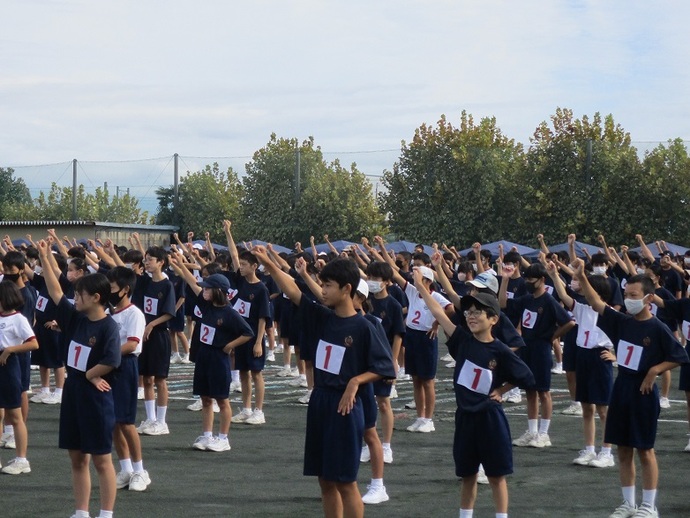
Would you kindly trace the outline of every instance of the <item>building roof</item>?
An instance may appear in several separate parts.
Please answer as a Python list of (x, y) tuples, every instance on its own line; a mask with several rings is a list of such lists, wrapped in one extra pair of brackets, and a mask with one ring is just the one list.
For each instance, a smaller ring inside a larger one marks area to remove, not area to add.
[(76, 220), (42, 220), (38, 221), (0, 221), (0, 227), (33, 226), (51, 227), (56, 226), (74, 226), (95, 227), (118, 228), (159, 231), (172, 232), (179, 230), (179, 226), (165, 225), (152, 225), (136, 224), (120, 223)]

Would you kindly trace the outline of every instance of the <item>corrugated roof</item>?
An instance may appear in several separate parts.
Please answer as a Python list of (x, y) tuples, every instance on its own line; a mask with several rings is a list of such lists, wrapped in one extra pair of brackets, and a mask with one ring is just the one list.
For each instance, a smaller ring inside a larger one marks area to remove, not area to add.
[(121, 228), (143, 230), (154, 230), (172, 232), (179, 230), (179, 227), (170, 225), (154, 225), (134, 224), (90, 221), (72, 220), (43, 220), (39, 221), (0, 221), (0, 227), (23, 226), (40, 226), (44, 227), (63, 226), (87, 226), (113, 228)]

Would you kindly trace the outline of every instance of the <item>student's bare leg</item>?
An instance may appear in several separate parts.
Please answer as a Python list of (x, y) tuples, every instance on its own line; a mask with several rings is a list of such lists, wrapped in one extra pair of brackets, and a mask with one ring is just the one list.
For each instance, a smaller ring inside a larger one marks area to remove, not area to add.
[[(306, 372), (305, 361), (300, 359), (298, 359), (296, 363), (297, 363), (297, 365), (298, 371), (300, 375), (305, 375), (306, 377)], [(296, 352), (296, 357), (299, 358), (299, 352), (298, 347), (295, 348)]]
[(584, 439), (585, 446), (595, 446), (595, 424), (594, 411), (595, 405), (587, 403), (582, 403), (582, 411)]
[(554, 340), (552, 343), (555, 361), (558, 363), (562, 363), (563, 359), (563, 352), (562, 347), (559, 340)]
[(314, 375), (313, 366), (312, 362), (305, 361), (305, 373), (307, 382), (307, 386), (308, 390), (313, 390), (314, 384)]
[(552, 415), (552, 400), (551, 396), (550, 391), (540, 391), (538, 392), (540, 407), (541, 405), (541, 419), (551, 419)]
[(538, 403), (538, 396), (536, 391), (532, 390), (526, 390), (527, 405), (527, 409), (528, 419), (538, 419), (539, 416), (538, 411), (539, 410)]
[(661, 374), (660, 393), (660, 397), (668, 398), (670, 390), (671, 384), (671, 371), (667, 370)]
[(251, 403), (252, 387), (249, 372), (248, 370), (240, 370), (240, 377), (242, 394), (243, 408), (251, 408)]
[[(212, 432), (213, 430), (214, 413), (213, 410), (213, 399), (207, 396), (201, 396), (202, 406), (202, 426), (203, 432)], [(221, 404), (220, 400), (218, 401), (219, 409)], [(227, 402), (227, 399), (224, 400)]]
[(185, 355), (189, 355), (189, 342), (184, 332), (176, 332), (176, 334), (180, 343), (182, 344), (182, 348)]
[(69, 454), (71, 462), (73, 493), (75, 501), (75, 508), (78, 510), (88, 511), (89, 507), (89, 502), (91, 490), (91, 480), (89, 468), (90, 455), (85, 454), (78, 450), (69, 450)]
[(173, 354), (178, 353), (179, 355), (178, 347), (177, 332), (171, 330), (169, 331), (169, 335), (171, 342), (171, 351)]
[(605, 435), (605, 430), (607, 417), (608, 407), (607, 405), (596, 405), (596, 409), (600, 419), (601, 437), (602, 447), (611, 447), (611, 443), (606, 443), (604, 439)]
[(195, 325), (195, 321), (194, 320), (191, 316), (187, 316), (186, 319), (186, 328), (185, 328), (187, 339), (190, 340), (194, 330)]
[(383, 459), (383, 449), (375, 426), (365, 430), (363, 438), (370, 451), (371, 459), (372, 479), (383, 479), (384, 464)]
[(461, 498), (460, 505), (461, 509), (469, 510), (474, 508), (477, 494), (477, 474), (462, 476), (461, 489)]
[(382, 431), (383, 443), (391, 443), (394, 425), (394, 416), (389, 397), (377, 396), (376, 398), (378, 405)]
[(621, 486), (626, 487), (634, 486), (636, 474), (634, 460), (634, 449), (631, 447), (619, 445), (617, 449), (619, 464), (619, 475)]
[(29, 412), (29, 402), (28, 391), (24, 391), (21, 395), (21, 413), (24, 424), (27, 421)]
[(575, 401), (576, 395), (576, 373), (573, 371), (566, 371), (565, 376), (566, 374), (566, 379), (569, 393), (571, 401)]
[(126, 443), (127, 452), (127, 456), (120, 458), (130, 458), (134, 462), (140, 462), (142, 458), (141, 440), (134, 424), (123, 424), (121, 428), (122, 435)]
[(263, 376), (262, 371), (252, 371), (252, 380), (254, 385), (255, 397), (255, 408), (262, 410), (264, 401), (265, 393), (265, 385)]
[(643, 488), (645, 490), (653, 490), (657, 489), (658, 483), (658, 465), (654, 448), (650, 449), (638, 449), (637, 452), (641, 464)]
[(335, 484), (340, 495), (343, 511), (343, 518), (362, 518), (364, 515), (364, 505), (356, 482), (351, 482), (347, 483), (344, 482)]
[(508, 513), (508, 491), (507, 482), (505, 476), (501, 476), (499, 477), (488, 477), (489, 483), (491, 487), (496, 513)]
[(335, 482), (327, 481), (319, 477), (319, 483), (321, 491), (323, 512), (326, 518), (343, 518), (343, 502), (339, 491)]
[(425, 415), (424, 406), (425, 402), (425, 398), (423, 380), (416, 375), (412, 375), (413, 387), (413, 394), (417, 413), (418, 417), (424, 417)]
[(283, 346), (283, 360), (284, 366), (289, 366), (291, 363), (291, 356), (292, 354), (290, 350), (289, 339), (285, 338), (280, 338), (280, 341)]
[(16, 445), (16, 451), (17, 457), (21, 457), (26, 458), (28, 443), (28, 437), (27, 428), (22, 416), (21, 409), (19, 408), (12, 409), (6, 409), (5, 414), (5, 424), (10, 425), (14, 427), (14, 434)]
[(142, 378), (144, 390), (144, 399), (149, 401), (156, 399), (154, 388), (154, 376), (143, 376)]
[(65, 367), (61, 367), (54, 369), (55, 387), (58, 388), (62, 389), (64, 387), (65, 377)]
[(155, 377), (154, 380), (157, 392), (157, 406), (163, 407), (167, 407), (168, 403), (168, 392), (167, 379), (160, 377)]
[(39, 374), (40, 378), (41, 388), (49, 388), (50, 386), (50, 369), (46, 367), (40, 366), (39, 369)]
[(432, 377), (432, 379), (428, 379), (422, 380), (424, 399), (424, 413), (423, 417), (430, 419), (432, 419), (435, 408), (435, 400), (436, 396), (435, 391), (435, 381)]
[(112, 455), (109, 453), (101, 455), (92, 455), (94, 465), (98, 474), (99, 478), (100, 509), (108, 511), (113, 511), (116, 497), (116, 476), (112, 460)]
[(397, 359), (399, 368), (405, 368), (405, 347), (401, 345)]
[[(220, 410), (219, 415), (220, 424), (219, 429), (219, 433), (228, 435), (231, 422), (232, 415), (232, 411), (231, 406), (229, 403), (229, 399), (225, 398), (216, 400)], [(213, 420), (213, 414), (212, 405), (209, 405), (210, 410), (211, 422), (211, 427)]]
[(274, 351), (276, 343), (275, 342), (275, 336), (274, 332), (276, 328), (275, 323), (271, 326), (271, 327), (266, 329), (266, 335), (268, 342), (268, 347), (270, 351)]
[(123, 430), (124, 425), (120, 423), (116, 423), (114, 428), (113, 437), (113, 445), (119, 460), (126, 459), (130, 459), (130, 453), (125, 436)]

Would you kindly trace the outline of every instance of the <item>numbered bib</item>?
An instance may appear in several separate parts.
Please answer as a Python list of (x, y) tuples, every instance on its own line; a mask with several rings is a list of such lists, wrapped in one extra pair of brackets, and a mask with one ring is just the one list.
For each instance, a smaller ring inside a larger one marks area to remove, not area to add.
[(591, 349), (597, 346), (598, 340), (598, 331), (585, 329), (582, 327), (578, 327), (577, 346), (587, 349)]
[(243, 300), (239, 298), (232, 307), (244, 318), (248, 318), (250, 313), (251, 307), (251, 303)]
[(151, 315), (158, 315), (158, 299), (144, 296), (144, 313)]
[(48, 303), (48, 299), (45, 297), (39, 295), (37, 299), (35, 309), (38, 311), (44, 312), (46, 307)]
[(216, 329), (213, 327), (205, 325), (207, 324), (202, 324), (200, 330), (200, 341), (208, 345), (212, 345), (215, 335)]
[(71, 340), (68, 351), (67, 365), (70, 367), (86, 373), (88, 361), (92, 348), (78, 343)]
[(690, 322), (686, 321), (683, 321), (681, 326), (683, 335), (686, 339), (686, 340), (690, 340)]
[(513, 299), (515, 297), (515, 293), (511, 292), (506, 292), (507, 299)]
[(537, 320), (537, 316), (538, 316), (536, 312), (525, 309), (523, 313), (522, 320), (521, 324), (523, 328), (532, 329), (534, 328)]
[(341, 370), (344, 356), (346, 351), (346, 347), (333, 344), (320, 340), (317, 347), (315, 362), (315, 367), (320, 370), (328, 372), (335, 375), (339, 375)]
[(624, 340), (620, 340), (618, 345), (617, 356), (618, 364), (623, 366), (631, 370), (638, 371), (641, 358), (643, 351), (643, 347), (641, 346), (630, 343)]
[(553, 286), (547, 285), (545, 285), (545, 290), (547, 294), (553, 295), (554, 290)]
[(657, 316), (658, 308), (658, 307), (655, 303), (651, 303), (649, 306), (650, 312), (655, 316)]
[(232, 288), (228, 290), (228, 300), (231, 300), (235, 298), (238, 292), (236, 289), (232, 289)]
[(460, 371), (457, 381), (458, 384), (474, 392), (486, 395), (490, 394), (493, 377), (492, 371), (481, 367), (466, 359)]
[(195, 305), (193, 312), (195, 317), (202, 318), (203, 315), (201, 311), (198, 306), (199, 305)]

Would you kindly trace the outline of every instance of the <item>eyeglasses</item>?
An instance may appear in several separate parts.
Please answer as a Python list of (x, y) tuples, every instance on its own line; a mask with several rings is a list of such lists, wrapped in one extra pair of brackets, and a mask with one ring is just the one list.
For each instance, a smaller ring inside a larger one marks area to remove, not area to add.
[(481, 310), (473, 309), (475, 310), (465, 310), (463, 313), (465, 317), (465, 318), (474, 317), (478, 317), (485, 311)]

